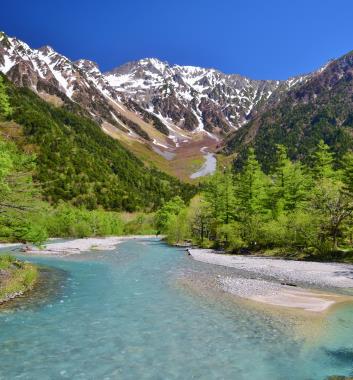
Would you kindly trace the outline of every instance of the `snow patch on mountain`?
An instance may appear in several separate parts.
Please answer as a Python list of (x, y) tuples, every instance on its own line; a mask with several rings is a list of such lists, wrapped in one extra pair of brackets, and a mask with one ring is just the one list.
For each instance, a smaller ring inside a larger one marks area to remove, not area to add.
[(190, 140), (192, 135), (205, 134), (217, 141), (231, 131), (237, 129), (253, 117), (264, 102), (272, 101), (310, 76), (291, 77), (288, 81), (254, 80), (235, 74), (225, 74), (215, 69), (192, 66), (173, 65), (154, 58), (146, 58), (125, 64), (107, 73), (102, 73), (95, 62), (83, 59), (74, 62), (47, 46), (37, 49), (31, 49), (26, 43), (0, 32), (0, 70), (18, 85), (24, 85), (38, 91), (43, 91), (44, 86), (37, 86), (40, 81), (54, 87), (87, 110), (99, 122), (106, 121), (124, 127), (130, 136), (136, 136), (136, 128), (132, 129), (132, 122), (119, 120), (127, 111), (132, 112), (170, 137), (176, 147)]

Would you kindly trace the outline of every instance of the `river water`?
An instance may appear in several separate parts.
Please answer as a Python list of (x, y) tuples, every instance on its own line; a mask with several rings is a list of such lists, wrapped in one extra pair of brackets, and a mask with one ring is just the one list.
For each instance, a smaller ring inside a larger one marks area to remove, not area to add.
[(328, 316), (319, 332), (294, 333), (291, 320), (235, 302), (224, 296), (189, 287), (183, 277), (192, 274), (196, 277), (211, 273), (216, 267), (192, 261), (182, 249), (170, 247), (154, 239), (126, 241), (110, 252), (96, 252), (59, 258), (35, 257), (29, 259), (52, 269), (51, 281), (42, 283), (43, 294), (27, 298), (0, 310), (0, 379), (134, 379), (204, 379), (319, 380), (331, 375), (350, 375), (353, 370), (353, 309), (351, 305), (342, 307)]
[(194, 179), (201, 177), (211, 174), (213, 174), (216, 170), (217, 165), (217, 161), (215, 156), (213, 153), (209, 152), (206, 151), (207, 147), (203, 147), (202, 149), (201, 147), (201, 151), (204, 155), (205, 162), (203, 164), (201, 168), (197, 171), (191, 174), (189, 178)]

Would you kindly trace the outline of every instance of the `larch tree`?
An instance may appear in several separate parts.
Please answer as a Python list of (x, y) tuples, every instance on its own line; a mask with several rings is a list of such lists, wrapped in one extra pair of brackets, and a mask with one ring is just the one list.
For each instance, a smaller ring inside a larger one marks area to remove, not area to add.
[(248, 156), (244, 166), (242, 172), (236, 175), (235, 188), (235, 195), (239, 212), (244, 215), (251, 215), (257, 213), (263, 213), (266, 196), (266, 192), (265, 191), (267, 179), (265, 175), (262, 171), (259, 163), (256, 158), (254, 149), (250, 148), (248, 152)]

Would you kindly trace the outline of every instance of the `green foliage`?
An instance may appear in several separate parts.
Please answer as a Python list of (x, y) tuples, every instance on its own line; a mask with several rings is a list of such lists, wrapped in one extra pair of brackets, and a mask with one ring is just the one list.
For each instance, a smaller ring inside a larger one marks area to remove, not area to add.
[(39, 244), (47, 239), (46, 230), (37, 227), (35, 220), (36, 215), (41, 206), (38, 188), (32, 183), (32, 174), (34, 157), (26, 155), (18, 151), (14, 145), (0, 140), (0, 237), (6, 240), (27, 241)]
[(314, 164), (312, 169), (314, 178), (317, 179), (329, 178), (333, 178), (335, 173), (333, 167), (334, 158), (332, 153), (328, 145), (323, 142), (325, 141), (320, 140), (316, 150), (313, 158)]
[(45, 224), (45, 227), (50, 237), (87, 237), (98, 236), (123, 235), (124, 231), (124, 225), (118, 213), (112, 212), (108, 212), (101, 210), (89, 210), (76, 208), (62, 202), (57, 208), (47, 211), (43, 216), (41, 224)]
[(233, 178), (232, 174), (229, 170), (225, 170), (222, 172), (218, 171), (206, 182), (206, 186), (207, 190), (205, 193), (205, 198), (208, 203), (210, 208), (213, 210), (214, 220), (217, 223), (230, 223), (234, 218), (233, 212), (235, 200), (234, 195), (234, 189)]
[(7, 94), (6, 85), (5, 85), (3, 77), (0, 74), (0, 117), (7, 118), (12, 115), (12, 109), (10, 105), (9, 98)]
[[(312, 165), (308, 167), (299, 162), (293, 162), (288, 158), (286, 147), (279, 145), (276, 148), (275, 162), (270, 173), (266, 175), (262, 170), (256, 158), (254, 149), (250, 148), (241, 171), (233, 174), (227, 172), (214, 174), (203, 188), (202, 196), (191, 202), (187, 216), (182, 218), (184, 230), (189, 232), (193, 241), (202, 246), (210, 246), (236, 252), (246, 249), (253, 251), (274, 250), (288, 254), (293, 253), (324, 258), (339, 258), (337, 254), (340, 244), (353, 252), (353, 153), (347, 153), (344, 158), (341, 170), (334, 170), (333, 164), (334, 158), (327, 146), (321, 140), (313, 154)], [(171, 220), (172, 225), (177, 225), (177, 217)]]
[(342, 181), (344, 185), (344, 189), (350, 193), (353, 193), (353, 153), (351, 152), (347, 152), (343, 158), (342, 165), (343, 169), (342, 174)]
[(124, 224), (124, 234), (129, 235), (153, 235), (157, 233), (155, 226), (155, 218), (154, 214), (147, 214), (139, 213), (139, 214), (135, 216), (132, 220), (130, 220)]
[(42, 100), (29, 89), (13, 87), (3, 76), (2, 79), (6, 84), (11, 105), (14, 110), (12, 119), (22, 126), (26, 144), (31, 146), (37, 153), (36, 158), (37, 170), (34, 178), (41, 183), (45, 199), (52, 204), (56, 204), (62, 200), (75, 206), (90, 209), (102, 208), (117, 211), (154, 210), (160, 207), (167, 201), (178, 194), (186, 202), (195, 194), (195, 188), (153, 168), (148, 168), (138, 159), (117, 141), (106, 135), (94, 121), (79, 114), (84, 112), (73, 105), (69, 106), (77, 113), (70, 112), (67, 106), (60, 108), (55, 107)]
[(237, 201), (237, 207), (240, 213), (245, 214), (262, 213), (266, 199), (265, 186), (266, 188), (266, 178), (261, 169), (260, 165), (255, 156), (254, 148), (250, 148), (248, 152), (247, 158), (242, 172), (237, 174), (235, 178), (235, 194)]
[(324, 178), (323, 180), (319, 181), (313, 190), (310, 202), (311, 209), (317, 216), (320, 221), (320, 233), (322, 237), (322, 240), (328, 237), (330, 238), (333, 244), (333, 249), (337, 249), (338, 240), (342, 233), (342, 224), (352, 217), (353, 209), (353, 194), (348, 192), (343, 192), (343, 184), (339, 181), (334, 181), (331, 179)]
[(271, 172), (276, 156), (276, 145), (280, 144), (286, 147), (290, 160), (300, 160), (306, 164), (311, 164), (312, 154), (321, 140), (327, 144), (335, 155), (335, 165), (338, 165), (344, 154), (351, 149), (353, 142), (352, 128), (353, 124), (353, 99), (351, 95), (353, 90), (353, 79), (350, 73), (352, 65), (352, 55), (348, 61), (343, 63), (339, 60), (331, 64), (329, 68), (320, 74), (301, 84), (296, 86), (265, 110), (243, 127), (230, 135), (227, 140), (224, 149), (226, 153), (237, 153), (235, 165), (238, 170), (243, 166), (247, 150), (250, 146), (254, 147), (258, 159), (263, 169), (267, 173)]
[(36, 282), (38, 278), (38, 271), (37, 267), (32, 264), (21, 261), (17, 259), (10, 255), (0, 255), (0, 269), (6, 273), (6, 280), (0, 284), (0, 301), (5, 300), (9, 297), (17, 293), (21, 293), (25, 292), (33, 287)]
[(227, 251), (234, 252), (232, 251), (237, 251), (245, 246), (244, 242), (241, 236), (241, 227), (239, 223), (235, 222), (231, 222), (230, 224), (226, 224), (220, 225), (217, 229), (217, 241), (218, 245)]
[(165, 203), (161, 209), (156, 213), (155, 224), (157, 229), (159, 233), (165, 233), (168, 229), (169, 224), (170, 226), (170, 221), (172, 217), (177, 215), (185, 208), (185, 204), (183, 200), (178, 196), (176, 196), (169, 201)]
[(13, 159), (12, 159), (10, 150), (5, 142), (4, 142), (0, 140), (0, 202), (8, 194), (10, 190), (7, 178), (9, 174), (13, 168)]
[(270, 185), (268, 195), (271, 210), (274, 215), (279, 215), (284, 211), (290, 211), (299, 207), (306, 197), (306, 192), (309, 186), (309, 180), (304, 176), (301, 164), (299, 162), (293, 163), (289, 160), (286, 150), (284, 146), (278, 145), (277, 148), (276, 163), (272, 172)]
[[(208, 247), (213, 244), (210, 239), (211, 233), (214, 233), (215, 217), (215, 210), (210, 203), (205, 200), (204, 197), (198, 195), (192, 199), (190, 203), (188, 217), (188, 222), (190, 226), (191, 235), (193, 242), (202, 247)], [(213, 189), (208, 186), (205, 194)]]
[[(102, 209), (88, 210), (83, 207), (78, 208), (61, 201), (54, 207), (42, 201), (40, 197), (40, 189), (32, 181), (32, 174), (35, 170), (34, 157), (21, 153), (14, 144), (0, 140), (0, 239), (7, 241), (19, 241), (25, 243), (29, 242), (40, 246), (50, 237), (80, 237), (135, 234), (155, 234), (154, 221), (154, 216), (141, 213), (133, 220), (128, 223), (124, 223), (119, 213)], [(184, 206), (182, 199), (178, 196), (175, 200), (175, 204)]]
[(171, 214), (168, 220), (168, 223), (166, 227), (167, 241), (171, 244), (178, 244), (184, 242), (190, 238), (190, 234), (188, 220), (188, 213), (186, 208), (182, 208), (178, 214)]
[(7, 269), (9, 268), (15, 263), (16, 259), (15, 257), (9, 254), (5, 254), (0, 256), (0, 269)]

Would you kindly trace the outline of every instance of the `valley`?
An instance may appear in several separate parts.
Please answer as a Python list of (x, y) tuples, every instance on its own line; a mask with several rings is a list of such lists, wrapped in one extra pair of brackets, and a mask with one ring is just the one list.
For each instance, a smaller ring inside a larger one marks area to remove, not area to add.
[(120, 141), (137, 156), (163, 170), (184, 180), (190, 180), (193, 173), (203, 165), (201, 148), (206, 146), (209, 152), (213, 152), (221, 146), (225, 137), (241, 127), (248, 121), (255, 117), (268, 102), (277, 102), (291, 88), (308, 80), (311, 75), (301, 76), (284, 81), (268, 80), (270, 81), (252, 80), (237, 74), (229, 75), (216, 70), (190, 66), (171, 65), (154, 58), (148, 58), (129, 63), (105, 73), (101, 72), (96, 63), (82, 59), (74, 62), (47, 46), (35, 50), (15, 37), (10, 37), (2, 32), (0, 36), (0, 70), (16, 85), (30, 88), (45, 100), (55, 105), (72, 107), (73, 102), (81, 107), (80, 113), (92, 118), (100, 125), (103, 131)]
[[(175, 64), (156, 58), (142, 58), (103, 70), (93, 60), (69, 58), (47, 45), (39, 48), (0, 32), (0, 304), (0, 352), (2, 360), (0, 378), (134, 379), (205, 379), (324, 380), (349, 379), (352, 373), (353, 235), (353, 51), (343, 55), (310, 72), (285, 79), (256, 79), (211, 68)], [(117, 50), (100, 39), (96, 46), (110, 56)], [(261, 66), (263, 57), (259, 54), (257, 60), (246, 64)], [(125, 19), (118, 5), (119, 23)], [(158, 26), (160, 21), (143, 32)]]

